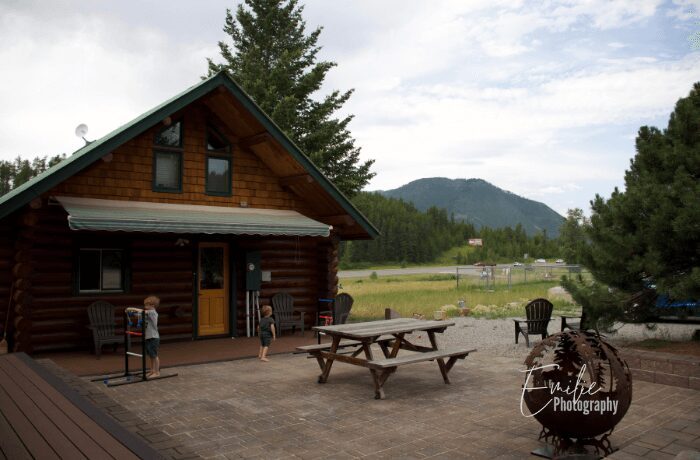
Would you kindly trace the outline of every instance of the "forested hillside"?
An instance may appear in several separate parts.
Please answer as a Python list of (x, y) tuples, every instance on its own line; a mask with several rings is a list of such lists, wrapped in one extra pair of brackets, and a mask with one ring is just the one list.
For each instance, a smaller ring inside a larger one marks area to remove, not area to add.
[(396, 189), (380, 192), (387, 197), (399, 198), (414, 204), (418, 210), (425, 211), (432, 206), (446, 209), (448, 213), (454, 214), (455, 220), (472, 223), (476, 228), (487, 227), (494, 228), (516, 227), (519, 223), (530, 237), (544, 232), (551, 237), (557, 237), (564, 218), (543, 203), (524, 198), (495, 186), (481, 179), (451, 179), (438, 177), (415, 180)]
[(426, 212), (421, 212), (412, 204), (399, 199), (389, 198), (374, 192), (361, 192), (353, 198), (353, 202), (381, 232), (381, 236), (372, 241), (356, 241), (343, 243), (341, 257), (341, 265), (346, 268), (363, 263), (425, 263), (435, 261), (444, 251), (457, 246), (465, 246), (469, 238), (482, 238), (485, 246), (471, 248), (458, 252), (454, 263), (469, 264), (479, 261), (495, 262), (509, 260), (521, 260), (526, 252), (533, 258), (545, 257), (549, 258), (558, 256), (558, 240), (548, 240), (542, 233), (529, 237), (521, 225), (511, 228), (492, 229), (484, 227), (478, 230), (471, 224), (455, 220), (446, 210), (434, 207), (428, 208)]
[(5, 194), (49, 168), (58, 163), (65, 158), (65, 155), (57, 155), (52, 157), (45, 156), (43, 157), (36, 157), (31, 160), (32, 161), (18, 157), (13, 161), (0, 160), (0, 196)]

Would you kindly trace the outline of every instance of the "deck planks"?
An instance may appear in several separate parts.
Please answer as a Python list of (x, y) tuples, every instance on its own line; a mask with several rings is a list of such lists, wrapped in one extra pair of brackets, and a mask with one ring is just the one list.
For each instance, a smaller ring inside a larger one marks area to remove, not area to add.
[(149, 448), (140, 440), (110, 419), (50, 373), (23, 354), (0, 355), (0, 458), (22, 459), (27, 458), (110, 458), (119, 459), (160, 458), (157, 452)]

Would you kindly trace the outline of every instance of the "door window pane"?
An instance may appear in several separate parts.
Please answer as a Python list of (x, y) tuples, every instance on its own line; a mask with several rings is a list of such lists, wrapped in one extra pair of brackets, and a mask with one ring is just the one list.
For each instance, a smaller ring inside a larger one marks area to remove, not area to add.
[(223, 289), (224, 285), (224, 248), (218, 247), (211, 248), (200, 248), (200, 289)]

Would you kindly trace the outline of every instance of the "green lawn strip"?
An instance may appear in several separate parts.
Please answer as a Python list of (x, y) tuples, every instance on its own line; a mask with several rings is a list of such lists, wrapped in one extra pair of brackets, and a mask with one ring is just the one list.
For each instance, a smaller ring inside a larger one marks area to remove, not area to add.
[[(483, 318), (523, 317), (524, 313), (524, 306), (528, 301), (538, 297), (547, 297), (547, 289), (559, 285), (558, 281), (546, 281), (538, 280), (526, 283), (522, 282), (512, 284), (509, 290), (506, 285), (497, 285), (493, 291), (486, 290), (478, 277), (460, 279), (459, 289), (453, 276), (449, 275), (409, 275), (374, 279), (351, 279), (343, 280), (343, 291), (352, 295), (355, 300), (350, 321), (374, 320), (383, 318), (385, 308), (392, 308), (404, 317), (421, 314), (428, 318), (433, 318), (435, 312), (445, 305), (456, 305), (460, 299), (464, 299), (467, 307), (471, 309), (471, 316)], [(570, 302), (556, 298), (552, 300), (555, 306), (555, 314), (563, 314), (574, 315), (580, 313), (580, 307)]]

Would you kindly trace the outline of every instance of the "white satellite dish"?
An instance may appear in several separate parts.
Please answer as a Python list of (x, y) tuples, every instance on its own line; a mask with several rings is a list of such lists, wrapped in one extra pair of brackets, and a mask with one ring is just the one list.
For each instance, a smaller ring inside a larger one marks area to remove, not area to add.
[(88, 131), (88, 127), (86, 124), (80, 123), (75, 129), (75, 135), (83, 139), (87, 145), (91, 143), (91, 141), (89, 141), (84, 137), (87, 135)]

